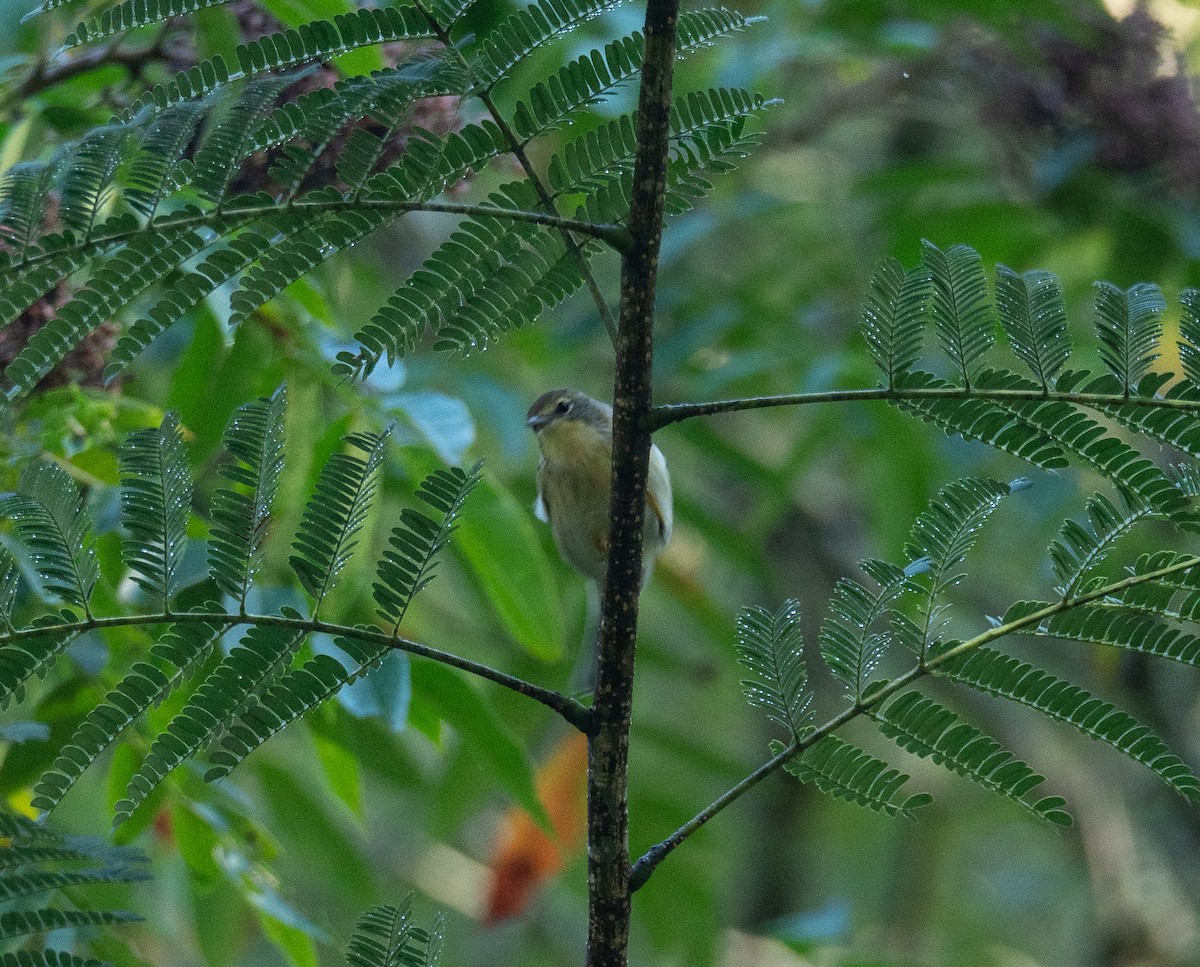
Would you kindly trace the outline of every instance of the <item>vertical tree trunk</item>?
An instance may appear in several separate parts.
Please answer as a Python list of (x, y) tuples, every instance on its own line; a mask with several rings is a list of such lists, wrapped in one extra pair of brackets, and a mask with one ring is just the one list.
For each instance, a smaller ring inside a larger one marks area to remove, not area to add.
[(589, 906), (588, 967), (626, 967), (630, 914), (630, 863), (628, 847), (627, 758), (631, 714), (650, 434), (646, 419), (652, 404), (653, 325), (657, 267), (663, 218), (678, 0), (648, 0), (645, 27), (645, 51), (638, 111), (638, 150), (635, 160), (629, 228), (632, 244), (622, 260), (620, 314), (614, 392), (613, 480), (609, 538), (609, 564), (603, 591), (594, 703), (595, 715), (589, 746), (588, 811)]

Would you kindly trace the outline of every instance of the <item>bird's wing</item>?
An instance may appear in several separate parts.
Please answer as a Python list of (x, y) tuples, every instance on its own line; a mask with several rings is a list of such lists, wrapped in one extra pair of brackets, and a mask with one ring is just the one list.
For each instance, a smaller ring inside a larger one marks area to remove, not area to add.
[(665, 458), (659, 448), (655, 445), (651, 447), (647, 499), (648, 505), (658, 519), (660, 535), (664, 544), (669, 540), (673, 526), (673, 505), (671, 485)]

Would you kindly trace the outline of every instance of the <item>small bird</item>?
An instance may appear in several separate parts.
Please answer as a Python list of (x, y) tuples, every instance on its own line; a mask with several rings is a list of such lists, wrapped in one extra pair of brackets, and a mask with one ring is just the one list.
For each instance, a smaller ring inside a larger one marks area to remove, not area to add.
[[(549, 523), (560, 554), (572, 567), (599, 584), (603, 582), (607, 555), (609, 506), (611, 493), (612, 407), (574, 389), (558, 388), (539, 395), (528, 411), (527, 423), (537, 435), (541, 452), (537, 478), (539, 495), (535, 510), (539, 518)], [(654, 560), (670, 539), (673, 524), (672, 491), (665, 458), (657, 446), (651, 446), (646, 509), (643, 536), (643, 587), (648, 579)]]

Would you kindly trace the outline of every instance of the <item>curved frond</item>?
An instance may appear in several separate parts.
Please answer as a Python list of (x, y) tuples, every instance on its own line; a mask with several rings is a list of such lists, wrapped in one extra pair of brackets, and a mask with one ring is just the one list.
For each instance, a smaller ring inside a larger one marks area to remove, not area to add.
[(400, 524), (393, 528), (377, 569), (378, 581), (372, 586), (380, 617), (396, 634), (413, 597), (433, 580), (437, 556), (450, 540), (464, 505), (479, 478), (481, 463), (465, 472), (457, 468), (436, 471), (425, 479), (417, 491), (417, 496), (441, 515), (438, 521), (409, 507), (402, 510)]
[(1056, 589), (1066, 598), (1083, 590), (1083, 583), (1090, 570), (1104, 560), (1115, 542), (1140, 521), (1156, 515), (1148, 506), (1126, 502), (1124, 510), (1119, 510), (1104, 495), (1096, 494), (1087, 503), (1087, 527), (1071, 519), (1065, 522), (1058, 538), (1051, 544), (1049, 552), (1059, 584)]
[(514, 67), (540, 47), (568, 33), (607, 10), (620, 6), (626, 0), (539, 0), (513, 14), (482, 39), (474, 70), (476, 81), (472, 92), (488, 91), (499, 81), (510, 74)]
[(1200, 663), (1200, 637), (1171, 626), (1154, 616), (1135, 609), (1100, 605), (1090, 605), (1077, 607), (1048, 619), (1036, 631), (1037, 635), (1101, 644), (1172, 660), (1183, 664), (1195, 666)]
[(150, 708), (159, 704), (210, 656), (219, 638), (229, 628), (224, 623), (214, 622), (177, 623), (152, 649), (150, 662), (136, 662), (129, 672), (86, 717), (60, 751), (52, 766), (41, 777), (35, 786), (31, 806), (46, 812), (53, 811), (89, 766)]
[[(554, 129), (579, 108), (602, 101), (605, 95), (640, 73), (645, 41), (639, 32), (609, 43), (601, 50), (594, 50), (561, 68), (558, 73), (535, 85), (516, 105), (513, 113), (512, 126), (523, 146), (544, 132)], [(720, 37), (744, 28), (757, 20), (723, 8), (713, 8), (680, 13), (677, 30), (677, 54), (684, 55), (704, 48)]]
[(980, 255), (965, 245), (955, 245), (944, 252), (926, 240), (922, 245), (922, 263), (929, 271), (931, 282), (930, 312), (940, 344), (960, 374), (964, 385), (969, 386), (980, 359), (994, 343), (994, 311), (989, 296), (986, 275)]
[(1095, 309), (1095, 327), (1100, 340), (1099, 352), (1103, 362), (1120, 382), (1127, 395), (1133, 392), (1159, 355), (1158, 348), (1162, 333), (1162, 314), (1167, 306), (1159, 286), (1148, 283), (1137, 283), (1125, 291), (1107, 282), (1098, 282)]
[[(44, 675), (61, 653), (77, 636), (78, 632), (47, 629), (44, 633), (23, 633), (19, 639), (9, 641), (0, 647), (0, 708), (6, 707), (14, 698), (19, 701), (23, 698), (25, 685), (32, 677)], [(34, 621), (31, 627), (36, 629), (38, 625), (54, 625), (75, 621), (76, 615), (70, 612), (64, 612), (60, 614), (44, 616)]]
[(261, 398), (239, 407), (226, 429), (223, 446), (235, 461), (222, 467), (221, 474), (236, 486), (219, 488), (214, 495), (211, 511), (213, 525), (209, 540), (210, 573), (217, 585), (243, 608), (260, 554), (284, 459), (284, 422), (286, 410), (286, 389), (282, 386), (269, 398)]
[(384, 905), (373, 907), (362, 915), (357, 922), (346, 952), (348, 967), (439, 967), (444, 917), (439, 913), (432, 929), (427, 932), (413, 923), (411, 917), (412, 897), (411, 893), (398, 907)]
[(798, 601), (789, 600), (774, 614), (760, 608), (743, 608), (737, 618), (737, 661), (757, 677), (741, 682), (748, 702), (754, 706), (764, 709), (768, 717), (788, 730), (792, 741), (800, 736), (809, 722), (812, 693), (808, 690)]
[(167, 414), (159, 428), (137, 431), (129, 435), (119, 451), (121, 478), (121, 517), (126, 536), (123, 542), (124, 557), (133, 581), (160, 600), (164, 613), (177, 588), (179, 569), (186, 544), (192, 487), (188, 456), (183, 444), (179, 419), (173, 414)]
[(29, 161), (13, 165), (0, 179), (0, 237), (12, 247), (17, 257), (23, 256), (39, 233), (46, 217), (50, 191), (58, 170), (57, 163)]
[(1181, 291), (1180, 300), (1182, 310), (1179, 328), (1179, 354), (1184, 373), (1188, 381), (1194, 385), (1200, 385), (1200, 290), (1192, 288)]
[(941, 490), (915, 522), (904, 551), (911, 561), (927, 559), (932, 594), (958, 581), (962, 576), (954, 573), (976, 542), (980, 530), (1005, 496), (1012, 492), (1012, 486), (981, 478), (965, 478), (950, 483)]
[(873, 632), (872, 628), (889, 613), (892, 605), (905, 590), (908, 578), (902, 569), (882, 561), (863, 561), (860, 566), (876, 583), (877, 589), (871, 592), (857, 582), (846, 578), (840, 579), (835, 587), (829, 606), (829, 614), (821, 627), (820, 640), (821, 655), (834, 677), (845, 686), (856, 701), (862, 697), (873, 672), (878, 665), (890, 640), (886, 632)]
[(214, 203), (220, 203), (225, 197), (230, 184), (240, 168), (240, 161), (253, 149), (255, 133), (272, 108), (277, 97), (296, 78), (288, 76), (264, 76), (249, 80), (238, 92), (222, 92), (217, 103), (215, 118), (193, 160), (192, 183), (202, 196)]
[[(254, 625), (243, 637), (241, 641), (204, 680), (181, 712), (172, 719), (165, 732), (155, 740), (138, 771), (129, 782), (124, 799), (117, 803), (114, 825), (122, 824), (171, 771), (214, 741), (231, 726), (239, 713), (259, 690), (264, 689), (285, 670), (306, 636), (306, 632), (270, 625)], [(285, 616), (299, 618), (297, 613), (285, 609)]]
[(178, 266), (207, 246), (209, 241), (197, 231), (176, 229), (159, 232), (149, 231), (135, 236), (91, 274), (87, 287), (79, 292), (58, 311), (54, 319), (37, 330), (5, 372), (11, 385), (7, 392), (10, 399), (23, 398), (70, 351), (76, 347), (87, 335), (141, 293), (170, 274)]
[[(327, 655), (318, 655), (289, 672), (245, 708), (211, 756), (212, 767), (205, 776), (211, 781), (227, 775), (271, 736), (336, 694), (342, 687), (361, 678), (378, 665), (391, 649), (387, 643), (366, 643), (339, 636), (334, 643), (351, 659), (349, 668)], [(378, 568), (379, 580), (373, 587), (381, 618), (392, 626), (395, 635), (413, 596), (433, 579), (437, 555), (450, 538), (467, 497), (477, 482), (480, 468), (479, 463), (468, 472), (456, 469), (438, 470), (423, 481), (417, 495), (442, 515), (440, 522), (406, 508), (402, 513), (402, 524), (392, 530), (389, 550), (385, 551)]]
[(1062, 808), (1063, 800), (1059, 797), (1047, 797), (1031, 802), (1025, 797), (1046, 780), (1025, 763), (1017, 759), (994, 739), (961, 720), (957, 714), (914, 691), (909, 691), (891, 701), (874, 719), (881, 732), (895, 741), (902, 748), (922, 758), (926, 758), (1016, 803), (1036, 818), (1054, 825), (1067, 826), (1072, 825), (1071, 815)]
[(1188, 799), (1200, 797), (1200, 782), (1182, 760), (1170, 752), (1162, 740), (1126, 713), (1079, 687), (1026, 663), (986, 647), (979, 647), (967, 654), (944, 662), (936, 673), (980, 691), (1024, 705), (1075, 728), (1083, 734), (1109, 745), (1155, 772), (1167, 785)]
[(133, 208), (148, 218), (153, 218), (159, 204), (176, 186), (174, 177), (208, 107), (205, 102), (184, 102), (171, 105), (156, 115), (141, 138), (124, 184), (124, 196)]
[(133, 133), (133, 125), (118, 123), (94, 129), (86, 133), (80, 141), (64, 149), (65, 157), (61, 163), (60, 198), (59, 216), (66, 227), (77, 230), (85, 239), (90, 236), (100, 214), (115, 190), (115, 177), (124, 158), (126, 147)]
[(996, 265), (996, 302), (1002, 327), (1009, 337), (1014, 353), (1029, 367), (1035, 378), (1044, 388), (1048, 388), (1057, 373), (1065, 363), (1070, 352), (1067, 330), (1066, 310), (1060, 281), (1052, 273), (1036, 270), (1019, 274), (1004, 265)]
[(17, 492), (0, 500), (0, 514), (10, 519), (36, 570), (48, 591), (86, 609), (99, 575), (90, 517), (79, 490), (72, 478), (56, 464), (35, 460), (27, 466), (21, 476)]
[(909, 369), (921, 354), (925, 314), (928, 310), (931, 293), (931, 278), (925, 265), (906, 273), (899, 260), (889, 257), (878, 263), (873, 273), (867, 298), (862, 308), (860, 325), (872, 357), (886, 376), (888, 386), (894, 385), (897, 375)]
[(366, 455), (362, 458), (349, 453), (334, 454), (321, 471), (292, 546), (296, 553), (288, 559), (303, 586), (314, 599), (314, 615), (347, 562), (356, 544), (356, 537), (364, 521), (376, 487), (378, 471), (383, 461), (390, 428), (381, 434), (357, 433), (345, 437), (346, 444)]
[[(929, 804), (933, 799), (927, 794), (913, 794), (901, 799), (901, 792), (909, 777), (859, 748), (832, 735), (827, 735), (799, 756), (787, 762), (784, 768), (802, 782), (810, 783), (834, 797), (888, 815), (912, 818), (914, 810)], [(773, 743), (773, 751), (778, 753), (784, 748), (778, 743)]]
[(146, 110), (162, 111), (179, 102), (202, 98), (229, 83), (333, 58), (360, 48), (410, 39), (431, 38), (436, 36), (427, 22), (413, 6), (358, 9), (328, 20), (317, 20), (298, 28), (270, 34), (236, 49), (237, 70), (231, 70), (224, 58), (219, 55), (195, 65), (168, 82), (155, 86), (121, 114), (121, 120), (130, 120)]
[(142, 917), (130, 912), (103, 910), (62, 910), (53, 908), (6, 912), (0, 915), (0, 938), (11, 938), (63, 929), (106, 926), (141, 921)]

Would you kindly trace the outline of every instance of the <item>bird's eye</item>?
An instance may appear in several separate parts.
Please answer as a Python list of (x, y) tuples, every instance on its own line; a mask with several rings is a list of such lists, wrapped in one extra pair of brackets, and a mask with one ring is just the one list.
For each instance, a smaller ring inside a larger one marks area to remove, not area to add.
[(564, 415), (570, 411), (572, 405), (569, 400), (564, 399), (559, 401), (555, 407), (555, 414)]

